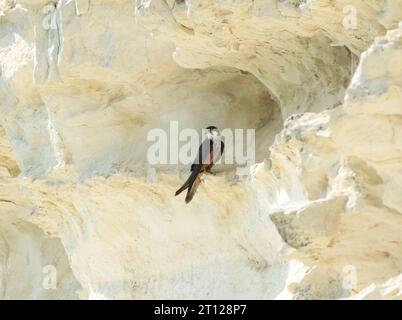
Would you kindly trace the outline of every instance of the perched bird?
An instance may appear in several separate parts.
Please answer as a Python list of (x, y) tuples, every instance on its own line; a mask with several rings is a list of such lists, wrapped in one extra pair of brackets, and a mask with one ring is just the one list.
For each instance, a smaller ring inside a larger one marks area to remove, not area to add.
[(206, 139), (202, 143), (199, 148), (198, 153), (196, 158), (191, 166), (191, 174), (187, 180), (180, 189), (176, 190), (175, 196), (179, 195), (182, 192), (187, 188), (187, 194), (185, 200), (186, 203), (189, 203), (192, 199), (201, 181), (200, 176), (201, 173), (208, 172), (210, 173), (211, 168), (218, 162), (222, 155), (224, 150), (224, 143), (221, 138), (219, 130), (213, 126), (207, 127)]

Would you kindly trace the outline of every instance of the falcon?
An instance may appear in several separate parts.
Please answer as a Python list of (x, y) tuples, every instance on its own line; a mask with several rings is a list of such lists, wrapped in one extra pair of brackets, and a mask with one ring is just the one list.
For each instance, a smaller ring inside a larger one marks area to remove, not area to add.
[(198, 187), (201, 182), (200, 175), (205, 172), (210, 173), (211, 168), (218, 162), (222, 155), (224, 150), (224, 143), (221, 138), (220, 131), (214, 126), (210, 126), (206, 128), (206, 139), (202, 143), (199, 148), (198, 153), (196, 158), (191, 166), (191, 173), (189, 177), (182, 187), (176, 191), (175, 196), (179, 195), (182, 192), (187, 189), (187, 193), (186, 195), (185, 202), (188, 203), (192, 200), (196, 191)]

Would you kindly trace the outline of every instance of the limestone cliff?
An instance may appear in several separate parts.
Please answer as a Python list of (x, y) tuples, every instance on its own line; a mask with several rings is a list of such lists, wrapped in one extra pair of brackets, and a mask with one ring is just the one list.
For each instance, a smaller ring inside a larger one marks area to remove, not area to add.
[[(402, 24), (402, 2), (394, 0), (220, 0), (118, 0), (0, 0), (0, 299), (150, 299), (154, 298), (247, 299), (402, 299)], [(168, 129), (171, 120), (177, 120), (182, 127), (201, 129), (212, 124), (222, 128), (252, 128), (256, 130), (256, 161), (246, 176), (236, 176), (234, 166), (218, 166), (216, 175), (206, 175), (194, 200), (189, 205), (173, 194), (188, 173), (187, 165), (161, 165), (151, 169), (147, 159), (147, 133), (153, 128)]]

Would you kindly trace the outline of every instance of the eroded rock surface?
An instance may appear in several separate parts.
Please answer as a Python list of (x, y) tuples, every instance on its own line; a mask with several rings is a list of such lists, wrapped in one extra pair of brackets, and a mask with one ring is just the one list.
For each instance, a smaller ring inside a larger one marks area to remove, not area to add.
[[(402, 298), (402, 25), (402, 5), (397, 1), (200, 1), (137, 1), (79, 0), (41, 1), (0, 0), (0, 186), (0, 298), (133, 299), (162, 298), (329, 299)], [(171, 120), (178, 121), (181, 128), (202, 128), (212, 124), (222, 128), (256, 128), (256, 162), (247, 177), (236, 177), (232, 166), (219, 166), (217, 176), (206, 176), (195, 199), (188, 205), (173, 195), (187, 173), (188, 166), (160, 165), (150, 181), (147, 159), (147, 134), (151, 128), (168, 129)], [(48, 288), (52, 266), (56, 271), (56, 287)], [(357, 15), (356, 25), (349, 26), (354, 11)]]

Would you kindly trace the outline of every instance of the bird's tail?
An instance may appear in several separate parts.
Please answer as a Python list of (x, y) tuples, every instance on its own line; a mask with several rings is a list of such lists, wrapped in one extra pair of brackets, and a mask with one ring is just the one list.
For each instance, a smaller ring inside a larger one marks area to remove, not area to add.
[(187, 187), (188, 189), (188, 185), (189, 179), (183, 184), (183, 186), (178, 189), (175, 193), (175, 196), (179, 195), (179, 194), (185, 190)]
[(197, 175), (195, 179), (191, 185), (188, 189), (185, 200), (186, 204), (190, 202), (194, 196), (195, 193), (198, 187), (201, 182), (199, 175)]
[(196, 170), (194, 169), (189, 177), (185, 183), (176, 191), (175, 196), (179, 195), (182, 192), (186, 189), (188, 188), (190, 190), (198, 174), (198, 170)]

